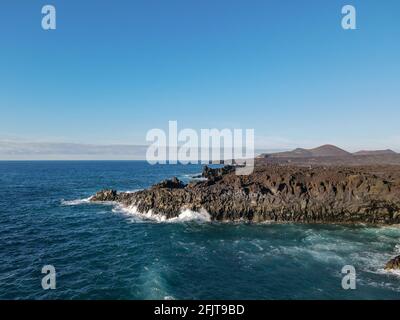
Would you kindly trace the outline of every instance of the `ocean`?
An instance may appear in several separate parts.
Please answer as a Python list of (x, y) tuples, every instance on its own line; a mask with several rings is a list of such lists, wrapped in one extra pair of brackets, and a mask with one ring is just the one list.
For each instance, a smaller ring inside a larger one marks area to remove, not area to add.
[[(18, 162), (0, 162), (0, 299), (400, 299), (400, 275), (383, 271), (383, 266), (391, 258), (400, 254), (400, 227), (392, 226), (385, 227), (267, 223), (262, 224), (209, 222), (198, 215), (188, 212), (179, 219), (171, 221), (159, 221), (139, 215), (110, 203), (92, 204), (86, 200), (97, 191), (107, 188), (133, 192), (174, 176), (187, 181), (201, 172), (201, 165), (150, 165), (145, 162), (135, 161), (22, 161)], [(43, 276), (42, 267), (46, 265), (53, 265), (56, 271), (56, 290), (43, 290), (41, 283)], [(354, 266), (356, 273), (356, 288), (347, 290), (342, 288), (342, 268), (346, 265)]]

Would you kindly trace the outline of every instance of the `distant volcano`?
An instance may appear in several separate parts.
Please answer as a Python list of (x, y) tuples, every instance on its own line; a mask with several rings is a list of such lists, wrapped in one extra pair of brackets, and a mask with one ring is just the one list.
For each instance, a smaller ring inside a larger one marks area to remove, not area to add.
[(364, 150), (353, 153), (348, 152), (336, 146), (327, 144), (316, 148), (310, 149), (298, 148), (291, 151), (274, 153), (266, 153), (262, 154), (257, 157), (257, 162), (267, 164), (289, 164), (302, 166), (319, 165), (329, 166), (334, 165), (354, 165), (358, 166), (363, 165), (400, 165), (400, 154), (389, 149), (385, 150)]
[(340, 148), (333, 145), (326, 144), (316, 148), (308, 149), (298, 148), (292, 151), (282, 152), (270, 154), (265, 154), (260, 157), (262, 157), (297, 158), (321, 157), (347, 157), (352, 155), (352, 154)]

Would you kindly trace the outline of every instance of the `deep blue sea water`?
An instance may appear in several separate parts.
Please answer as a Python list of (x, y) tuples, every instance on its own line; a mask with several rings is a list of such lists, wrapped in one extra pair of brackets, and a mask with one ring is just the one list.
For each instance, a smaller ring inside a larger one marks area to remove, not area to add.
[[(165, 165), (152, 166), (144, 162), (73, 162), (0, 162), (0, 299), (355, 299), (400, 299), (400, 276), (382, 271), (382, 267), (388, 259), (400, 253), (400, 227), (380, 227), (321, 225), (279, 224), (212, 223), (194, 221), (188, 222), (154, 222), (129, 214), (109, 204), (92, 204), (81, 201), (103, 188), (113, 188), (124, 191), (145, 188), (165, 178), (176, 176), (184, 179), (201, 171), (201, 166)], [(56, 290), (42, 290), (42, 266), (51, 264), (57, 269)], [(341, 270), (344, 265), (352, 265), (356, 268), (357, 286), (355, 290), (344, 290), (341, 285), (342, 277)]]

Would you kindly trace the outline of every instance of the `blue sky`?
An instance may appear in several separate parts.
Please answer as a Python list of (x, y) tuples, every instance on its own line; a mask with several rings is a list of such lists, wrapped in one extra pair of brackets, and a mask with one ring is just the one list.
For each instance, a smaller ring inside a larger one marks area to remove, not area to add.
[[(366, 148), (392, 148), (400, 151), (400, 0), (337, 1), (333, 0), (275, 0), (163, 0), (43, 1), (3, 0), (0, 5), (0, 139), (101, 144), (143, 144), (148, 130), (154, 128), (167, 128), (169, 120), (177, 120), (180, 128), (255, 128), (257, 147), (268, 148), (312, 147), (324, 143), (332, 143), (351, 150)], [(41, 27), (41, 7), (50, 3), (57, 8), (57, 31), (44, 31)], [(346, 4), (355, 5), (357, 12), (357, 30), (342, 30), (341, 25), (341, 7)]]

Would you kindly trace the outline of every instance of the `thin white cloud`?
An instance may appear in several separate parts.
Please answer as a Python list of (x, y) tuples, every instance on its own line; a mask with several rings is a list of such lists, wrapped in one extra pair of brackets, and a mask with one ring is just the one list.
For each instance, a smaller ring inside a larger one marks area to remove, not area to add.
[(94, 145), (90, 144), (62, 143), (18, 142), (6, 140), (0, 140), (0, 160), (139, 160), (144, 159), (147, 146), (121, 145)]
[[(5, 138), (0, 140), (0, 160), (144, 160), (146, 155), (147, 145), (131, 145), (117, 144), (103, 145), (74, 143), (56, 142), (29, 142), (24, 139)], [(299, 140), (292, 140), (284, 137), (274, 136), (255, 136), (255, 154), (292, 150), (299, 147), (304, 148), (313, 148), (327, 143), (332, 144), (351, 152), (362, 150), (372, 150), (391, 149), (400, 153), (400, 136), (393, 136), (386, 139), (372, 139), (360, 141), (357, 145), (346, 142), (337, 141)]]

